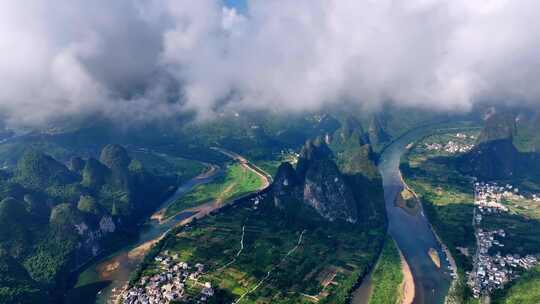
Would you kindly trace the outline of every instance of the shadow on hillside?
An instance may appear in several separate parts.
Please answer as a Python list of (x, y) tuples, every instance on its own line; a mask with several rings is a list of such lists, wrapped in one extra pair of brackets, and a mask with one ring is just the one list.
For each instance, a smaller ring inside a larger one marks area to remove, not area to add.
[(107, 287), (111, 282), (109, 281), (105, 281), (103, 282), (98, 282), (85, 285), (80, 287), (74, 288), (68, 292), (64, 300), (64, 304), (94, 304), (96, 301), (97, 295), (99, 291)]

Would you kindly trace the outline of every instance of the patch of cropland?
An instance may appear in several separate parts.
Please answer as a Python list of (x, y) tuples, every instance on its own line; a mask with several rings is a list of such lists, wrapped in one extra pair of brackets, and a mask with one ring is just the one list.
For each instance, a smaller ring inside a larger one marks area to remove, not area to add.
[[(450, 294), (450, 298), (456, 302), (471, 303), (473, 293), (479, 296), (487, 295), (503, 287), (513, 286), (513, 281), (518, 277), (523, 276), (515, 282), (529, 281), (527, 271), (533, 263), (534, 257), (540, 253), (538, 233), (540, 229), (538, 197), (539, 181), (534, 174), (512, 171), (522, 167), (501, 166), (516, 174), (504, 174), (505, 170), (499, 170), (495, 157), (485, 146), (497, 145), (512, 132), (504, 122), (488, 123), (494, 130), (482, 131), (470, 152), (449, 155), (442, 149), (428, 149), (439, 138), (458, 136), (454, 131), (427, 137), (415, 144), (402, 163), (401, 169), (407, 183), (419, 197), (424, 205), (424, 209), (435, 229), (450, 250), (457, 263), (459, 276)], [(463, 170), (463, 159), (472, 160), (471, 155), (481, 155), (482, 159), (473, 164), (476, 172), (485, 165), (493, 166), (485, 169), (498, 174), (471, 175), (472, 170)], [(486, 181), (486, 176), (498, 177), (484, 184), (478, 181)], [(506, 296), (499, 296), (500, 302)]]
[(202, 204), (215, 201), (219, 204), (231, 201), (253, 191), (260, 189), (264, 183), (262, 179), (259, 175), (240, 163), (237, 162), (227, 165), (224, 174), (210, 183), (200, 185), (168, 206), (165, 215), (167, 217), (173, 216), (183, 210), (201, 205)]
[[(148, 286), (155, 276), (166, 275), (169, 263), (173, 267), (187, 263), (189, 268), (184, 271), (182, 302), (193, 303), (209, 294), (202, 291), (209, 285), (213, 290), (209, 303), (304, 303), (308, 302), (331, 303), (344, 303), (351, 289), (361, 274), (365, 273), (375, 257), (382, 237), (382, 230), (366, 230), (357, 225), (352, 224), (328, 222), (313, 210), (301, 218), (289, 216), (273, 206), (273, 199), (268, 197), (230, 207), (224, 212), (211, 216), (185, 227), (179, 228), (162, 241), (159, 253), (148, 257), (139, 278), (134, 285), (148, 290)], [(170, 262), (162, 263), (163, 258)], [(198, 272), (197, 263), (202, 270)]]
[(468, 141), (460, 141), (460, 145), (467, 146), (475, 142), (474, 137), (478, 137), (478, 131), (454, 130), (428, 136), (413, 145), (402, 161), (401, 171), (406, 183), (422, 202), (423, 209), (437, 233), (448, 247), (456, 261), (459, 273), (459, 281), (452, 297), (458, 298), (460, 302), (467, 301), (471, 298), (471, 293), (466, 284), (465, 272), (472, 270), (472, 260), (475, 250), (475, 237), (472, 222), (474, 206), (474, 199), (471, 179), (461, 174), (455, 163), (455, 157), (461, 153), (449, 153), (444, 148), (436, 149), (431, 148), (436, 144), (445, 147), (450, 141), (457, 142), (461, 134), (467, 135)]
[[(130, 289), (123, 293), (124, 302), (144, 299), (185, 303), (194, 303), (204, 300), (211, 303), (345, 303), (353, 287), (375, 262), (385, 237), (385, 223), (383, 193), (380, 179), (369, 156), (370, 148), (348, 133), (340, 139), (327, 137), (308, 141), (300, 151), (296, 167), (288, 163), (280, 164), (270, 190), (250, 198), (244, 198), (223, 208), (218, 212), (172, 231), (156, 245), (134, 276)], [(155, 293), (165, 287), (166, 294)], [(325, 143), (335, 141), (330, 147)], [(361, 161), (359, 166), (355, 166), (356, 161)]]
[(391, 238), (387, 237), (386, 241), (378, 261), (371, 276), (371, 283), (373, 286), (373, 290), (369, 300), (369, 304), (392, 304), (401, 303), (402, 293), (404, 277), (402, 270), (402, 264), (400, 255), (395, 243)]

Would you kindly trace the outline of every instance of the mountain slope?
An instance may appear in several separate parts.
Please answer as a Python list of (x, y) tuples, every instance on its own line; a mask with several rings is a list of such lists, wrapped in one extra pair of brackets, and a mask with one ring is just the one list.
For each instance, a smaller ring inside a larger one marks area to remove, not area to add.
[[(69, 272), (83, 264), (100, 253), (120, 238), (127, 238), (135, 231), (134, 226), (142, 216), (149, 212), (175, 188), (173, 179), (155, 176), (147, 172), (140, 163), (133, 161), (122, 146), (110, 145), (104, 148), (101, 158), (103, 163), (92, 158), (87, 159), (75, 158), (70, 162), (70, 169), (53, 158), (36, 150), (27, 151), (18, 162), (18, 166), (13, 172), (3, 171), (0, 177), (0, 251), (7, 256), (0, 260), (0, 266), (8, 275), (14, 267), (22, 267), (35, 286), (42, 290), (50, 290), (52, 297), (48, 300), (55, 301), (55, 292), (60, 293), (67, 280)], [(14, 280), (13, 290), (26, 290), (29, 285), (23, 279), (17, 287), (19, 280)], [(4, 292), (11, 295), (16, 291), (10, 290)]]
[(538, 155), (531, 153), (520, 152), (515, 146), (514, 141), (517, 131), (515, 115), (507, 113), (494, 113), (486, 119), (484, 127), (478, 139), (476, 146), (468, 153), (458, 159), (458, 165), (460, 170), (464, 173), (488, 180), (521, 178), (536, 174), (536, 171), (540, 166)]
[(382, 185), (378, 172), (373, 160), (373, 153), (369, 144), (369, 140), (363, 131), (361, 125), (353, 118), (348, 118), (341, 128), (332, 135), (308, 141), (301, 150), (296, 169), (288, 163), (283, 163), (278, 170), (273, 183), (274, 204), (282, 209), (301, 214), (307, 206), (313, 209), (321, 216), (330, 221), (342, 221), (353, 223), (384, 225), (385, 218)]

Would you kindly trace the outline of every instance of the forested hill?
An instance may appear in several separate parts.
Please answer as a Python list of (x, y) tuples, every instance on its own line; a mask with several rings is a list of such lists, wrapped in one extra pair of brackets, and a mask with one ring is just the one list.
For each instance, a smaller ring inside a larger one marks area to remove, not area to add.
[(341, 221), (375, 227), (384, 227), (386, 220), (381, 179), (373, 160), (374, 154), (369, 143), (369, 138), (360, 125), (354, 118), (348, 118), (341, 128), (333, 134), (307, 141), (301, 150), (296, 169), (290, 163), (283, 163), (278, 170), (273, 185), (274, 203), (278, 208), (297, 213), (309, 206), (322, 216), (330, 221)]
[(533, 176), (537, 178), (538, 170), (540, 167), (540, 155), (535, 151), (536, 143), (540, 137), (538, 133), (531, 131), (540, 128), (537, 121), (538, 118), (530, 117), (522, 117), (521, 121), (515, 113), (502, 112), (493, 114), (486, 119), (484, 126), (474, 149), (459, 159), (459, 167), (462, 172), (485, 180), (504, 179), (520, 179)]
[(103, 149), (99, 160), (92, 158), (84, 159), (76, 157), (70, 161), (69, 167), (40, 151), (30, 150), (24, 153), (13, 171), (0, 171), (0, 283), (0, 303), (28, 303), (41, 296), (45, 295), (52, 302), (66, 284), (67, 274), (130, 234), (131, 229), (143, 215), (147, 214), (174, 189), (174, 180), (156, 176), (147, 172), (140, 162), (131, 158), (123, 147), (115, 145), (108, 145)]

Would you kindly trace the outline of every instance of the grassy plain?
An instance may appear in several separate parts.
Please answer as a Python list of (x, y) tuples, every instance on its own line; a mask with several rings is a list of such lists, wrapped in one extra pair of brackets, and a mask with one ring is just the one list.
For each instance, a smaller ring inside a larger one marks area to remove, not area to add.
[(404, 279), (400, 255), (395, 243), (391, 238), (387, 237), (382, 252), (372, 274), (372, 284), (374, 287), (369, 302), (371, 304), (396, 304), (401, 296), (401, 285)]
[(174, 202), (167, 208), (165, 216), (170, 217), (185, 209), (195, 207), (214, 200), (218, 200), (222, 202), (229, 201), (261, 188), (264, 182), (260, 176), (238, 163), (233, 163), (227, 166), (224, 175), (217, 178), (211, 183), (199, 185), (191, 191)]

